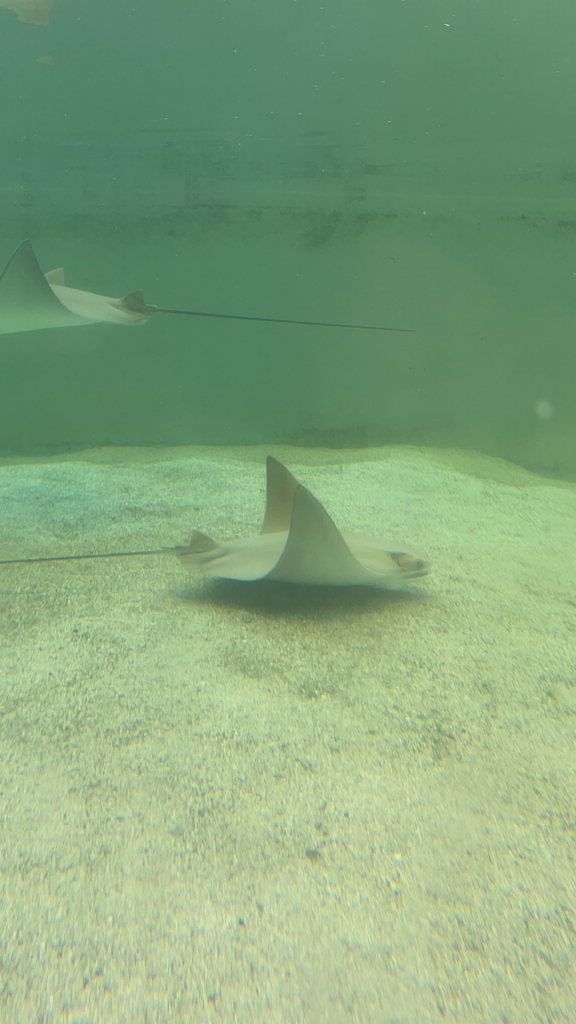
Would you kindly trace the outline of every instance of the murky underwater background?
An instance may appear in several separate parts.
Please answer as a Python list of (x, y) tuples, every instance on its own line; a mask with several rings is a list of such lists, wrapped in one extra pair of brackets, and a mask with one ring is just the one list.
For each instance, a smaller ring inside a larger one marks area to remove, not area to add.
[(70, 284), (113, 295), (142, 288), (149, 302), (210, 311), (408, 327), (417, 333), (384, 335), (215, 321), (157, 320), (139, 332), (92, 331), (2, 341), (0, 433), (4, 453), (116, 444), (289, 443), (352, 446), (409, 443), (474, 448), (555, 475), (574, 475), (574, 435), (575, 162), (571, 126), (575, 74), (570, 42), (576, 14), (563, 3), (551, 14), (538, 4), (386, 3), (251, 3), (219, 2), (122, 5), (59, 0), (47, 26), (21, 24), (11, 12), (2, 13), (1, 185), (3, 258), (26, 236), (32, 236), (42, 267), (65, 265)]
[(288, 1022), (398, 1024), (555, 1022), (576, 1017), (574, 864), (575, 764), (576, 196), (574, 7), (566, 2), (429, 0), (139, 0), (54, 0), (47, 25), (26, 23), (0, 1), (0, 270), (22, 239), (30, 237), (43, 271), (63, 265), (69, 286), (117, 297), (138, 289), (157, 306), (230, 314), (409, 328), (390, 333), (158, 315), (141, 327), (94, 326), (0, 336), (0, 559), (165, 547), (185, 543), (193, 528), (224, 539), (258, 532), (263, 515), (265, 456), (273, 452), (314, 492), (341, 528), (394, 536), (432, 559), (433, 574), (405, 594), (197, 582), (169, 558), (0, 566), (0, 1019), (11, 1022)]

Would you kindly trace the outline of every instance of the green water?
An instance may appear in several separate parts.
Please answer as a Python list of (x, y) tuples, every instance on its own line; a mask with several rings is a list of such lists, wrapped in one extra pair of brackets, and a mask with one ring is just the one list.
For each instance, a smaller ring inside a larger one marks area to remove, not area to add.
[(576, 157), (572, 148), (571, 119), (575, 75), (570, 39), (576, 16), (568, 4), (390, 3), (233, 3), (123, 5), (59, 0), (47, 26), (21, 24), (10, 11), (2, 12), (1, 204), (3, 258), (25, 237), (32, 237), (43, 269), (64, 264), (71, 285), (116, 295), (141, 287), (153, 303), (232, 313), (411, 327), (415, 335), (348, 332), (207, 321), (158, 321), (135, 333), (106, 328), (2, 339), (0, 437), (3, 454), (114, 444), (287, 443), (356, 446), (407, 443), (469, 448), (506, 457), (548, 474), (574, 477), (573, 318), (576, 284)]
[[(576, 516), (576, 82), (574, 2), (552, 0), (54, 0), (48, 26), (22, 22), (0, 2), (0, 270), (23, 239), (31, 238), (42, 271), (64, 266), (68, 286), (116, 297), (141, 289), (149, 304), (211, 313), (406, 328), (406, 334), (157, 314), (140, 327), (94, 325), (0, 336), (0, 1022), (6, 1024), (552, 1024), (576, 1020), (574, 857), (576, 706), (574, 521)], [(54, 556), (175, 548), (198, 529), (219, 541), (257, 534), (264, 514), (266, 455), (273, 453), (320, 501), (340, 530), (391, 538), (390, 551), (417, 551), (433, 568), (405, 592), (203, 581), (186, 575), (172, 556), (51, 562)]]

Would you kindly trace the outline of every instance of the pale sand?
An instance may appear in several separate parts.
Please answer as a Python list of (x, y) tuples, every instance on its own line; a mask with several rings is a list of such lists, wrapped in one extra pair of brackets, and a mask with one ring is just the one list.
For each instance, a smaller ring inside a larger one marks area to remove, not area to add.
[[(276, 450), (344, 528), (393, 535), (432, 557), (435, 572), (408, 595), (195, 583), (172, 557), (0, 567), (2, 625), (0, 707), (1, 768), (0, 1019), (5, 1024), (131, 1022), (273, 1022), (397, 1024), (576, 1021), (576, 755), (576, 488), (542, 480), (500, 462), (459, 454), (393, 450), (353, 454)], [(258, 529), (263, 509), (265, 451), (107, 452), (0, 468), (0, 557), (183, 544), (194, 527), (224, 537)]]

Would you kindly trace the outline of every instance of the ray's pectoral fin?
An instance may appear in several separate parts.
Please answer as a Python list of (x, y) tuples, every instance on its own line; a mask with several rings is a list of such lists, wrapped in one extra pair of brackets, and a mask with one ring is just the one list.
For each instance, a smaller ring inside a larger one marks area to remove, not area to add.
[(365, 572), (354, 556), (328, 513), (317, 499), (302, 484), (297, 484), (294, 496), (290, 529), (283, 552), (267, 578), (280, 581), (316, 585), (352, 585), (364, 583)]
[(53, 327), (68, 326), (82, 323), (82, 318), (74, 314), (60, 302), (39, 266), (30, 243), (28, 239), (20, 245), (11, 258), (0, 278), (0, 334), (7, 334)]
[(264, 518), (261, 530), (261, 534), (288, 532), (290, 528), (293, 514), (294, 499), (298, 486), (298, 482), (285, 466), (272, 456), (268, 456), (266, 464), (266, 505)]

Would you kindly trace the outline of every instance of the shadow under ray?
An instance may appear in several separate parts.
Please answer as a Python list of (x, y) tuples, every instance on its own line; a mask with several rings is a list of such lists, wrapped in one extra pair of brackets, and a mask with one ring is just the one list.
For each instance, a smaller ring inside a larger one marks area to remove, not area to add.
[(408, 603), (421, 603), (425, 596), (423, 592), (381, 590), (358, 586), (342, 587), (299, 585), (266, 580), (261, 580), (251, 583), (227, 580), (209, 581), (195, 588), (178, 591), (178, 595), (183, 602), (219, 608), (248, 610), (264, 616), (275, 617), (287, 617), (305, 614), (318, 619), (353, 613), (364, 613)]

